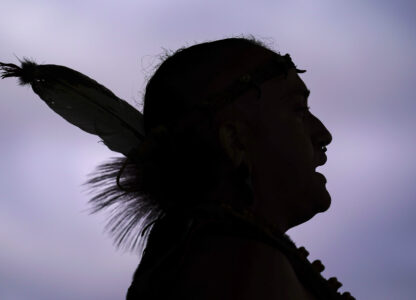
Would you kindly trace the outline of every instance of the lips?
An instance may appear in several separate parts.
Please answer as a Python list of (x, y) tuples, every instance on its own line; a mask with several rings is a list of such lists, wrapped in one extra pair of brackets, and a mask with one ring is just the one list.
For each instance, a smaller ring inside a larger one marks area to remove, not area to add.
[(315, 169), (319, 166), (321, 166), (325, 164), (327, 160), (327, 157), (325, 153), (321, 151), (315, 153), (317, 153), (315, 168)]
[(326, 183), (327, 181), (324, 175), (318, 172), (316, 172), (316, 168), (325, 164), (327, 160), (327, 157), (325, 153), (321, 151), (314, 152), (318, 155), (317, 156), (315, 168), (315, 174), (319, 177), (320, 177), (323, 182)]

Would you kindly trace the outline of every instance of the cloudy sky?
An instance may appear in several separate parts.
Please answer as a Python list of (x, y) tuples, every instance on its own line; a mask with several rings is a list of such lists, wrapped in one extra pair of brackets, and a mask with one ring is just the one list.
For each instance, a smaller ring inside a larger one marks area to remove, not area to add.
[[(33, 58), (39, 63), (64, 65), (90, 76), (139, 109), (146, 78), (150, 75), (164, 49), (174, 50), (185, 45), (244, 34), (253, 34), (282, 53), (290, 53), (297, 66), (308, 71), (302, 77), (311, 92), (310, 100), (311, 111), (320, 118), (333, 135), (333, 141), (328, 148), (328, 163), (319, 169), (328, 179), (327, 187), (333, 199), (330, 210), (287, 232), (298, 246), (304, 245), (309, 250), (311, 259), (321, 259), (325, 266), (324, 277), (336, 276), (357, 299), (413, 299), (416, 292), (414, 277), (416, 270), (416, 239), (413, 229), (416, 224), (415, 146), (416, 104), (414, 93), (416, 81), (416, 1), (299, 1), (146, 0), (138, 1), (24, 1), (2, 0), (0, 24), (0, 61), (17, 63), (16, 56)], [(104, 231), (105, 215), (89, 215), (87, 203), (89, 195), (81, 185), (98, 164), (120, 154), (112, 152), (98, 142), (99, 138), (84, 132), (64, 120), (52, 111), (27, 87), (18, 87), (15, 79), (0, 80), (0, 300), (102, 299), (106, 300), (123, 299), (140, 258), (137, 254), (116, 250), (109, 236)]]

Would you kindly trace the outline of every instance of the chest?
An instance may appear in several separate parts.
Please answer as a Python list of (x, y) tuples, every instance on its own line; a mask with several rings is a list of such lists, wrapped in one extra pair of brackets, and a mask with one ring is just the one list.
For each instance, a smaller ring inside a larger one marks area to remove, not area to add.
[(267, 245), (253, 241), (231, 237), (212, 236), (196, 241), (190, 247), (179, 276), (179, 290), (194, 296), (198, 294), (201, 300), (212, 298), (219, 299), (278, 299), (311, 300), (317, 299), (302, 285), (285, 256)]

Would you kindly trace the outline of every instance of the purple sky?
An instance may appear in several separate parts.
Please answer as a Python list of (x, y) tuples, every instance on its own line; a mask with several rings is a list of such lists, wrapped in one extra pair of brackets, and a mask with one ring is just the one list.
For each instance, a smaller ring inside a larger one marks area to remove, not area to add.
[[(298, 246), (305, 245), (310, 253), (310, 259), (321, 259), (325, 266), (324, 277), (336, 276), (357, 299), (414, 299), (416, 292), (414, 277), (416, 270), (416, 241), (413, 229), (416, 224), (416, 186), (413, 182), (416, 174), (415, 146), (416, 104), (414, 97), (416, 78), (416, 2), (412, 1), (212, 1), (43, 1), (22, 1), (2, 0), (0, 24), (0, 61), (18, 63), (14, 56), (34, 58), (37, 62), (64, 65), (90, 76), (139, 109), (146, 76), (150, 76), (164, 48), (175, 50), (181, 46), (243, 34), (252, 34), (270, 43), (275, 50), (290, 54), (299, 68), (308, 70), (302, 77), (311, 91), (310, 101), (311, 111), (322, 120), (333, 135), (333, 141), (328, 148), (328, 163), (319, 169), (328, 178), (327, 188), (333, 197), (330, 210), (287, 232)], [(107, 234), (103, 233), (105, 214), (91, 216), (87, 212), (89, 195), (81, 185), (98, 164), (120, 154), (112, 152), (98, 142), (99, 138), (84, 132), (67, 122), (51, 110), (27, 87), (19, 87), (14, 79), (0, 80), (0, 275), (0, 299), (11, 300), (124, 299), (132, 275), (139, 261), (139, 255), (116, 250)]]

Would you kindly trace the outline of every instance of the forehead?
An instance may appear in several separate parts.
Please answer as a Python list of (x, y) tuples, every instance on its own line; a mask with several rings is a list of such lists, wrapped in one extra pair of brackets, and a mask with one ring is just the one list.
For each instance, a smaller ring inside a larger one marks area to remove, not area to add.
[[(226, 101), (217, 101), (220, 102), (229, 102), (238, 98), (252, 91), (254, 86), (258, 90), (274, 90), (273, 93), (279, 95), (287, 94), (291, 92), (299, 92), (307, 98), (309, 92), (304, 83), (296, 73), (305, 71), (299, 71), (293, 63), (289, 55), (282, 56), (270, 51), (261, 51), (253, 54), (248, 60), (242, 60), (237, 68), (232, 68), (222, 73), (223, 77), (217, 76), (216, 88), (221, 86), (220, 91), (210, 98), (226, 98)], [(218, 79), (222, 85), (218, 83)], [(235, 74), (230, 75), (230, 72)]]
[[(231, 74), (222, 74), (228, 79), (223, 81), (228, 83), (221, 89), (220, 96), (227, 86), (230, 87), (237, 76), (241, 77), (242, 74), (254, 74), (253, 69), (257, 68), (260, 72), (260, 77), (251, 76), (255, 86), (259, 87), (261, 91), (261, 96), (262, 99), (259, 103), (257, 98), (258, 92), (252, 86), (240, 94), (235, 97), (225, 97), (228, 99), (232, 107), (238, 108), (239, 111), (244, 111), (249, 115), (261, 108), (256, 104), (260, 104), (264, 108), (268, 106), (260, 103), (272, 103), (273, 106), (284, 101), (275, 101), (290, 95), (297, 93), (307, 98), (309, 92), (305, 84), (298, 74), (295, 67), (287, 69), (287, 74), (273, 71), (275, 65), (270, 63), (276, 54), (269, 52), (263, 52), (262, 55), (255, 54), (248, 60), (237, 68), (229, 70), (237, 73), (232, 76), (228, 76)], [(220, 105), (221, 110), (228, 111), (223, 108), (229, 105)], [(244, 65), (250, 62), (252, 66), (248, 67)], [(222, 101), (217, 101), (221, 103)]]
[(262, 86), (262, 91), (264, 91), (266, 95), (271, 95), (275, 100), (277, 96), (277, 98), (282, 99), (288, 96), (296, 94), (300, 94), (306, 98), (309, 96), (309, 91), (304, 81), (300, 78), (295, 69), (289, 69), (286, 78), (284, 75), (277, 77), (273, 78), (266, 82)]

